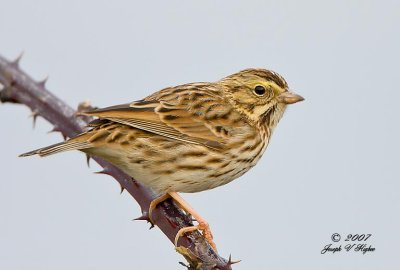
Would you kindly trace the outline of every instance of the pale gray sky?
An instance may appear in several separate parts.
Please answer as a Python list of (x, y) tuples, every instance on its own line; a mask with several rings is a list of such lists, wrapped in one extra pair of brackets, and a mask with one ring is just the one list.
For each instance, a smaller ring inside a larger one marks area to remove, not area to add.
[[(22, 67), (37, 80), (50, 75), (48, 89), (73, 106), (86, 99), (98, 106), (114, 105), (138, 99), (166, 86), (195, 81), (213, 81), (244, 68), (253, 67), (271, 68), (284, 75), (291, 87), (307, 99), (303, 102), (292, 106), (281, 121), (266, 153), (257, 166), (238, 180), (215, 190), (184, 196), (210, 223), (221, 255), (243, 260), (235, 269), (266, 269), (399, 269), (398, 251), (400, 222), (399, 117), (400, 8), (398, 1), (146, 1), (13, 1), (0, 0), (0, 54), (12, 59), (25, 50)], [(34, 158), (19, 159), (17, 154), (61, 140), (60, 134), (46, 134), (52, 127), (40, 118), (33, 131), (28, 109), (22, 106), (0, 105), (1, 136), (0, 145), (0, 159), (2, 166), (0, 185), (0, 269), (22, 270), (119, 269), (181, 269), (177, 262), (183, 260), (157, 228), (149, 232), (147, 223), (130, 221), (140, 215), (140, 209), (128, 194), (119, 195), (119, 186), (111, 177), (92, 174), (98, 167), (86, 168), (84, 154), (72, 152), (44, 159)], [(366, 244), (375, 246), (377, 251), (363, 255), (352, 251), (321, 255), (320, 251), (330, 240), (332, 233), (349, 234), (372, 233)]]

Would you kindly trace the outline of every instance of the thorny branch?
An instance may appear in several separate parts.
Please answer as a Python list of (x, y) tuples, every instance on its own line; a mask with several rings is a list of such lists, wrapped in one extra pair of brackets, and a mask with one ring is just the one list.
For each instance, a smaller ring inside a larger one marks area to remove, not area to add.
[[(53, 131), (61, 132), (64, 137), (71, 137), (80, 133), (86, 125), (90, 119), (86, 117), (77, 116), (75, 111), (61, 100), (47, 90), (45, 86), (46, 80), (39, 82), (35, 81), (18, 67), (21, 56), (11, 62), (0, 56), (0, 95), (0, 102), (17, 103), (28, 106), (32, 111), (32, 115), (34, 122), (37, 116), (41, 116), (50, 122), (54, 127)], [(218, 255), (199, 232), (194, 232), (180, 239), (180, 247), (176, 250), (183, 255), (189, 263), (188, 269), (200, 269), (204, 270), (213, 269), (231, 269), (231, 259), (227, 260)], [(137, 201), (142, 210), (143, 215), (136, 220), (145, 220), (149, 221), (147, 213), (150, 202), (155, 198), (151, 191), (111, 164), (97, 157), (92, 157), (103, 169), (100, 173), (106, 174), (111, 176), (117, 180), (121, 186), (121, 190), (127, 190), (132, 197)], [(155, 223), (169, 239), (173, 243), (176, 234), (180, 228), (191, 226), (192, 222), (190, 218), (173, 203), (170, 201), (166, 201), (157, 208), (153, 214), (153, 219)]]

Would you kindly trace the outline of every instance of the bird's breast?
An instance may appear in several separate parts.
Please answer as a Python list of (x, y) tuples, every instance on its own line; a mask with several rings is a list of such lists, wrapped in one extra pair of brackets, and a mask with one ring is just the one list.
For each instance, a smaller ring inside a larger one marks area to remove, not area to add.
[(160, 193), (168, 191), (185, 192), (191, 193), (211, 189), (226, 184), (239, 177), (245, 173), (256, 164), (264, 152), (268, 142), (261, 133), (255, 132), (248, 130), (227, 143), (223, 150), (218, 150), (209, 148), (203, 145), (191, 144), (167, 139), (161, 136), (137, 137), (127, 145), (116, 144), (116, 148), (113, 153), (108, 146), (104, 153), (97, 153), (101, 156), (112, 162), (138, 181)]

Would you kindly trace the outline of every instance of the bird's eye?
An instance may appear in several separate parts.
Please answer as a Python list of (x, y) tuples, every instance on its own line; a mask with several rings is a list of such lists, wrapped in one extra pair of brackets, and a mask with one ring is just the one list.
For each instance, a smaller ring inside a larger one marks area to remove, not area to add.
[(254, 89), (254, 93), (259, 96), (263, 96), (266, 92), (266, 91), (265, 87), (261, 85), (257, 85)]

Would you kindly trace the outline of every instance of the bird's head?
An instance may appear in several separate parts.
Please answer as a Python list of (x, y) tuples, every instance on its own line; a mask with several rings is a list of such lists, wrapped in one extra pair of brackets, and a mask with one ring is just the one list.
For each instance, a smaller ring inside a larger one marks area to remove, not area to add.
[(284, 78), (278, 74), (272, 71), (263, 69), (247, 69), (226, 77), (218, 82), (224, 87), (225, 94), (227, 98), (231, 103), (235, 109), (247, 117), (251, 122), (258, 124), (266, 124), (269, 126), (274, 127), (282, 116), (287, 105), (295, 103), (305, 99), (301, 96), (289, 91), (288, 85)]

